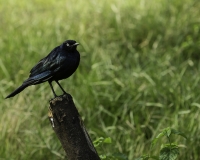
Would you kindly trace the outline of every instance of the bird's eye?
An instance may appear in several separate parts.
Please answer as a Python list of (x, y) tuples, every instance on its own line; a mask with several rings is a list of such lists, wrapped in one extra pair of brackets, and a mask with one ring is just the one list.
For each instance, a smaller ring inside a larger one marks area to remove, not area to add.
[(66, 42), (66, 46), (69, 46), (68, 42), (67, 44)]

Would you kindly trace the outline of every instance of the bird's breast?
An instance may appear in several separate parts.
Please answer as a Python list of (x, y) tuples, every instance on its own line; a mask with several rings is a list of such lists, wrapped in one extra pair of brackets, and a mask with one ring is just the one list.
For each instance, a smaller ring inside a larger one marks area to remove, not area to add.
[(76, 70), (78, 67), (80, 59), (80, 55), (78, 54), (64, 54), (66, 55), (62, 55), (60, 58), (59, 67), (60, 67), (59, 71), (56, 72), (55, 75), (56, 80), (59, 80), (67, 78), (73, 74)]

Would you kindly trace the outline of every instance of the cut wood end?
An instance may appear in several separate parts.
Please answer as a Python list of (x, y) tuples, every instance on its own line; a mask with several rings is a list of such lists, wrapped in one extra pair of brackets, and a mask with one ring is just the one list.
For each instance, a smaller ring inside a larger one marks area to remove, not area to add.
[(55, 105), (57, 101), (63, 101), (63, 99), (67, 99), (65, 100), (70, 101), (72, 100), (72, 96), (70, 94), (66, 93), (66, 94), (61, 95), (54, 98), (49, 101), (49, 103)]

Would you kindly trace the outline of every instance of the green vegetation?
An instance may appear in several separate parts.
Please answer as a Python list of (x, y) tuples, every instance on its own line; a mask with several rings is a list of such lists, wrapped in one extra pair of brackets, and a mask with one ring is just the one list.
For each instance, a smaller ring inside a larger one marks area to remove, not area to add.
[[(148, 152), (152, 141), (165, 127), (170, 127), (185, 133), (188, 139), (175, 135), (170, 138), (172, 142), (177, 142), (182, 147), (179, 151), (179, 159), (186, 160), (196, 160), (200, 159), (199, 153), (200, 149), (200, 91), (199, 87), (200, 79), (200, 1), (196, 0), (103, 0), (66, 1), (40, 0), (28, 1), (24, 0), (0, 0), (0, 111), (0, 160), (25, 160), (64, 159), (65, 155), (57, 138), (54, 134), (47, 117), (48, 109), (48, 100), (53, 96), (47, 83), (41, 85), (29, 87), (17, 96), (11, 99), (4, 99), (7, 95), (22, 83), (28, 76), (28, 72), (35, 64), (55, 47), (67, 39), (75, 39), (81, 44), (78, 48), (81, 54), (81, 63), (75, 74), (67, 80), (61, 81), (62, 86), (73, 96), (76, 105), (93, 140), (102, 137), (111, 137), (113, 144), (105, 145), (104, 150), (97, 148), (100, 155), (124, 154), (130, 160), (135, 159)], [(165, 139), (160, 139), (154, 147), (152, 155), (156, 155), (160, 149), (161, 144), (166, 143)], [(61, 94), (60, 89), (55, 85), (56, 92)]]
[(176, 160), (179, 154), (179, 148), (182, 147), (178, 145), (177, 142), (172, 142), (171, 139), (172, 135), (178, 135), (183, 137), (187, 139), (186, 135), (185, 134), (175, 130), (169, 127), (164, 129), (163, 130), (163, 131), (156, 136), (157, 137), (153, 139), (151, 145), (151, 149), (153, 148), (156, 144), (158, 140), (165, 136), (167, 140), (168, 143), (162, 144), (161, 148), (159, 152), (159, 156), (151, 155), (151, 151), (146, 155), (144, 155), (137, 159), (138, 160), (147, 160), (151, 159), (158, 160)]

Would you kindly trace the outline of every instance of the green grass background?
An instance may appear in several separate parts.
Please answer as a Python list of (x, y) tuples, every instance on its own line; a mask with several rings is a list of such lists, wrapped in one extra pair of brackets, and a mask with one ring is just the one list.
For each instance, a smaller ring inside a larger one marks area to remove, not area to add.
[[(76, 105), (93, 140), (99, 137), (112, 137), (112, 145), (106, 145), (102, 148), (97, 148), (100, 154), (124, 153), (131, 160), (149, 152), (151, 141), (163, 128), (172, 127), (183, 132), (188, 136), (187, 140), (177, 137), (172, 139), (182, 146), (180, 152), (179, 159), (190, 160), (198, 160), (200, 152), (200, 85), (200, 62), (200, 0), (100, 0), (76, 0), (72, 1), (37, 0), (30, 1), (24, 0), (0, 0), (0, 160), (25, 160), (64, 159), (65, 154), (47, 119), (48, 107), (48, 101), (53, 95), (47, 83), (29, 87), (17, 96), (11, 99), (3, 99), (28, 77), (30, 69), (42, 58), (48, 54), (53, 48), (67, 39), (74, 39), (81, 44), (78, 48), (81, 54), (81, 62), (79, 68), (73, 76), (61, 82), (62, 86), (73, 96)], [(153, 149), (152, 154), (158, 154), (160, 144), (166, 142), (163, 140)], [(54, 84), (57, 93), (62, 94), (58, 86)]]

